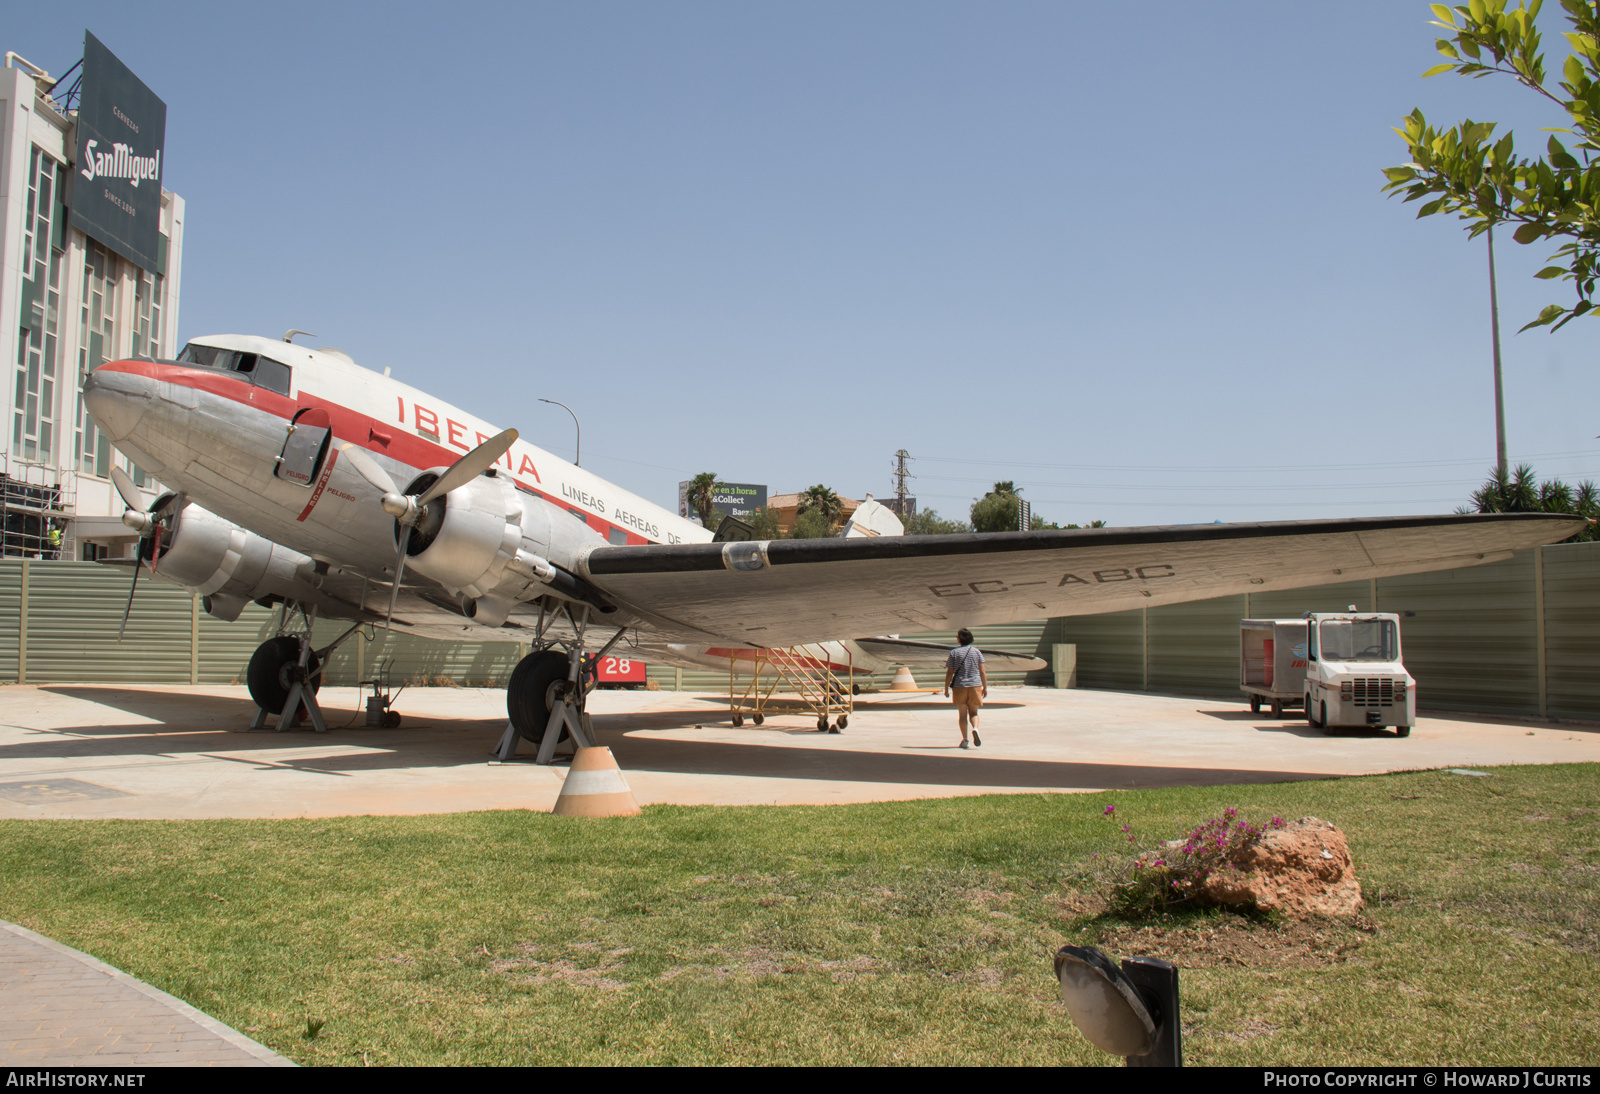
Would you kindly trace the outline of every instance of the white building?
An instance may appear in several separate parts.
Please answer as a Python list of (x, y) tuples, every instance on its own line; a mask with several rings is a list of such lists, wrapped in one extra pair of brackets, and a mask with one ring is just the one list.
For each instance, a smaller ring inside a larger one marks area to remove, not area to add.
[(120, 523), (124, 507), (108, 477), (114, 464), (131, 474), (137, 486), (154, 489), (153, 483), (113, 449), (84, 412), (80, 389), (82, 376), (105, 361), (138, 356), (169, 359), (175, 356), (184, 218), (184, 199), (162, 188), (160, 194), (160, 248), (153, 269), (144, 269), (71, 225), (69, 174), (75, 169), (77, 113), (46, 94), (54, 79), (10, 52), (0, 76), (0, 345), (5, 351), (3, 439), (0, 443), (0, 556), (87, 558), (124, 555), (136, 535)]

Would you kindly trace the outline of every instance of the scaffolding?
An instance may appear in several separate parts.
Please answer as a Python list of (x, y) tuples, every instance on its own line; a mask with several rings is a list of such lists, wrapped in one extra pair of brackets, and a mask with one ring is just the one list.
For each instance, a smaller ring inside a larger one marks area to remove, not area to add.
[[(769, 714), (809, 713), (817, 718), (817, 731), (838, 733), (847, 727), (856, 688), (853, 678), (853, 656), (847, 651), (842, 674), (823, 646), (803, 646), (729, 651), (729, 708), (733, 725), (740, 728), (748, 715), (756, 726), (762, 725)], [(774, 704), (773, 697), (780, 689), (793, 695)], [(749, 680), (740, 686), (741, 665)]]
[(64, 506), (64, 491), (60, 479), (59, 471), (39, 464), (13, 463), (7, 458), (0, 473), (0, 557), (51, 560), (60, 558), (69, 514)]

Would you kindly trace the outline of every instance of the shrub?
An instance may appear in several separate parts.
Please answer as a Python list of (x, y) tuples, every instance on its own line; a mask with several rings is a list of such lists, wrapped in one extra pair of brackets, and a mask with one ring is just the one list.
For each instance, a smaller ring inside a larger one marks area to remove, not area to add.
[[(1206, 880), (1220, 871), (1238, 871), (1247, 851), (1270, 830), (1284, 828), (1284, 821), (1276, 816), (1264, 825), (1252, 824), (1231, 806), (1222, 815), (1198, 825), (1180, 839), (1167, 841), (1158, 848), (1138, 855), (1126, 876), (1113, 885), (1110, 900), (1112, 910), (1118, 915), (1135, 918), (1164, 912), (1180, 906), (1216, 903), (1207, 896)], [(1124, 825), (1122, 830), (1129, 833), (1129, 842), (1136, 841), (1130, 825)], [(1105, 816), (1113, 817), (1114, 807), (1107, 806)]]

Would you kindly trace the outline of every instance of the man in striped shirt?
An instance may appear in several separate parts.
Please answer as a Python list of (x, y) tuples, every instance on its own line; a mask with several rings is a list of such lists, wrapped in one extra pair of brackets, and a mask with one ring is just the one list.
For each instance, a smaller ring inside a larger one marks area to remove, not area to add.
[(969, 749), (968, 730), (970, 721), (971, 746), (981, 747), (981, 739), (978, 732), (978, 722), (982, 699), (987, 697), (987, 680), (983, 654), (974, 644), (972, 632), (963, 627), (958, 632), (959, 645), (948, 655), (944, 695), (951, 696), (953, 687), (953, 701), (958, 710), (958, 720), (962, 738), (959, 748)]

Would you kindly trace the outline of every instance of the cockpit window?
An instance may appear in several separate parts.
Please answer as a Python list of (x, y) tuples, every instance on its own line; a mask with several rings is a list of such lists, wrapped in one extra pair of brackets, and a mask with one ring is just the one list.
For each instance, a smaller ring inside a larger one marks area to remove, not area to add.
[(290, 391), (290, 367), (266, 356), (189, 342), (178, 356), (179, 363), (205, 368), (233, 372), (263, 388), (285, 395)]
[(254, 371), (254, 381), (257, 385), (287, 396), (290, 390), (290, 367), (271, 358), (260, 356), (257, 361)]
[(202, 367), (231, 370), (233, 359), (236, 355), (233, 351), (192, 343), (188, 343), (180, 353), (178, 359), (180, 363), (195, 365)]

